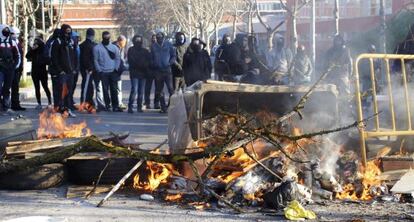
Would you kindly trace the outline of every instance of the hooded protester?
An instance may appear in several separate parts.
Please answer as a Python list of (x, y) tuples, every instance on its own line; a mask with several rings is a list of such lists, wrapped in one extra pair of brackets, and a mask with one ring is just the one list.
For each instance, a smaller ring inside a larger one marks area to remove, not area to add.
[(118, 69), (120, 65), (121, 60), (120, 51), (117, 46), (111, 43), (111, 36), (109, 32), (105, 31), (102, 34), (102, 42), (94, 47), (93, 51), (93, 55), (95, 68), (102, 82), (104, 99), (105, 103), (105, 108), (108, 112), (110, 110), (112, 104), (112, 111), (117, 112), (124, 112), (119, 106), (118, 93), (118, 87), (117, 83), (119, 79)]
[[(20, 80), (22, 75), (23, 69), (23, 61), (22, 63), (21, 61), (19, 66), (15, 71), (15, 75), (12, 83), (11, 92), (11, 109), (14, 111), (25, 111), (26, 109), (22, 107), (21, 107), (20, 103), (19, 88)], [(19, 41), (20, 34), (20, 30), (16, 27), (10, 27), (12, 41), (13, 39), (15, 42), (16, 40), (20, 55), (23, 56), (23, 46), (21, 41)]]
[(73, 43), (75, 51), (76, 59), (76, 69), (75, 67), (76, 72), (74, 74), (74, 81), (73, 81), (71, 98), (72, 102), (72, 106), (74, 107), (74, 101), (73, 96), (75, 92), (79, 76), (80, 70), (80, 46), (79, 48), (80, 41), (80, 37), (79, 33), (75, 32), (72, 32), (71, 36)]
[(38, 105), (35, 109), (42, 109), (41, 101), (40, 84), (41, 84), (47, 96), (48, 100), (48, 104), (51, 105), (52, 103), (51, 95), (50, 91), (48, 87), (48, 77), (46, 68), (47, 62), (47, 56), (45, 53), (45, 44), (39, 37), (34, 40), (33, 46), (31, 47), (26, 55), (27, 59), (32, 62), (32, 68), (31, 75), (35, 88), (35, 92)]
[(173, 46), (169, 42), (165, 40), (165, 36), (162, 32), (156, 33), (156, 43), (152, 44), (151, 50), (153, 67), (154, 68), (156, 85), (156, 94), (159, 98), (161, 107), (161, 113), (167, 113), (167, 105), (165, 101), (163, 89), (164, 89), (164, 84), (166, 85), (170, 96), (173, 94), (172, 77), (171, 69), (171, 65), (173, 65), (176, 60), (176, 53)]
[[(86, 32), (86, 39), (79, 45), (80, 51), (80, 69), (82, 77), (81, 90), (81, 104), (86, 103), (93, 106), (97, 108), (97, 112), (98, 111), (105, 109), (105, 105), (103, 99), (102, 88), (102, 84), (95, 70), (94, 64), (93, 53), (93, 49), (96, 45), (95, 39), (95, 30), (89, 27)], [(93, 100), (94, 90), (93, 84), (95, 84), (96, 94), (96, 105)]]
[(289, 80), (288, 71), (289, 73), (289, 68), (292, 62), (292, 53), (289, 48), (285, 48), (285, 41), (283, 37), (277, 37), (279, 38), (275, 38), (275, 42), (272, 49), (266, 54), (266, 59), (268, 68), (272, 70), (274, 74), (272, 78), (275, 83), (279, 85), (284, 85), (288, 84)]
[(325, 56), (325, 70), (329, 71), (327, 76), (325, 79), (326, 83), (336, 85), (339, 93), (338, 97), (339, 101), (339, 110), (341, 118), (341, 121), (345, 121), (350, 118), (352, 118), (351, 114), (352, 114), (350, 102), (351, 96), (351, 88), (350, 79), (352, 74), (353, 66), (352, 58), (349, 49), (346, 47), (344, 38), (340, 35), (336, 35), (333, 41), (333, 45), (327, 52)]
[(208, 52), (205, 50), (206, 44), (197, 38), (193, 38), (184, 56), (183, 61), (183, 69), (184, 79), (187, 86), (191, 85), (198, 81), (205, 81), (210, 78), (212, 70), (212, 66), (210, 58)]
[(118, 71), (119, 79), (117, 82), (117, 86), (118, 92), (117, 92), (119, 104), (119, 107), (122, 109), (126, 109), (126, 107), (123, 103), (122, 90), (122, 81), (121, 76), (123, 72), (127, 69), (127, 49), (126, 51), (127, 40), (125, 36), (124, 35), (120, 35), (115, 42), (112, 43), (116, 46), (117, 46), (120, 51), (121, 60), (120, 65), (117, 70)]
[(230, 52), (231, 42), (232, 44), (231, 38), (229, 34), (224, 34), (222, 38), (221, 45), (219, 46), (215, 52), (215, 57), (214, 70), (218, 77), (218, 80), (223, 81), (223, 76), (226, 75), (231, 75), (230, 68), (227, 62), (229, 61), (230, 56)]
[(172, 66), (172, 71), (174, 79), (173, 84), (174, 90), (176, 90), (183, 87), (184, 86), (183, 75), (183, 59), (185, 52), (186, 54), (187, 47), (186, 42), (186, 38), (185, 34), (181, 32), (177, 32), (175, 35), (175, 43), (174, 45), (177, 57), (176, 56), (176, 60)]
[(131, 84), (131, 89), (129, 98), (128, 109), (128, 113), (133, 113), (133, 106), (135, 99), (137, 102), (137, 112), (142, 112), (143, 92), (143, 88), (145, 80), (145, 76), (150, 72), (151, 59), (151, 55), (148, 49), (143, 47), (143, 37), (140, 35), (135, 35), (132, 40), (133, 45), (128, 51), (127, 56), (128, 54), (129, 69)]
[(297, 47), (297, 52), (293, 61), (291, 70), (291, 79), (295, 85), (308, 84), (311, 82), (311, 77), (313, 70), (312, 64), (308, 56), (307, 56), (305, 51), (306, 49), (304, 45), (301, 45)]
[(335, 84), (337, 86), (340, 96), (344, 97), (350, 95), (350, 77), (352, 73), (352, 58), (349, 49), (346, 47), (344, 38), (340, 35), (335, 35), (333, 42), (333, 46), (326, 52), (325, 59), (326, 63), (325, 66), (325, 70), (331, 69), (326, 79), (327, 83)]
[[(146, 74), (145, 79), (145, 88), (144, 105), (143, 109), (150, 109), (151, 107), (151, 102), (150, 97), (153, 84), (155, 84), (155, 77), (152, 69), (151, 71)], [(159, 100), (158, 96), (154, 94), (154, 108), (156, 109), (160, 109)], [(151, 37), (151, 42), (150, 46), (155, 43), (156, 43), (156, 36), (154, 33)]]
[(10, 109), (11, 104), (10, 103), (10, 94), (11, 88), (15, 74), (15, 70), (19, 68), (21, 61), (21, 57), (17, 43), (17, 42), (12, 39), (11, 34), (10, 28), (6, 25), (0, 25), (0, 98), (1, 104), (3, 109), (8, 112), (12, 112)]
[(50, 76), (51, 74), (52, 83), (52, 87), (53, 101), (55, 111), (60, 109), (61, 91), (62, 91), (61, 87), (61, 83), (60, 76), (58, 72), (56, 67), (51, 58), (52, 50), (54, 44), (59, 42), (58, 38), (59, 38), (60, 33), (60, 29), (55, 29), (52, 35), (46, 42), (45, 49), (46, 54), (47, 52), (48, 65), (49, 63), (48, 69)]
[(67, 112), (70, 117), (76, 117), (76, 115), (71, 111), (75, 109), (73, 106), (73, 101), (71, 96), (74, 82), (74, 75), (76, 74), (77, 60), (76, 51), (72, 37), (72, 28), (66, 24), (62, 24), (59, 37), (54, 42), (52, 46), (51, 53), (51, 62), (56, 72), (59, 76), (60, 91), (59, 94), (59, 105), (58, 105), (60, 112)]

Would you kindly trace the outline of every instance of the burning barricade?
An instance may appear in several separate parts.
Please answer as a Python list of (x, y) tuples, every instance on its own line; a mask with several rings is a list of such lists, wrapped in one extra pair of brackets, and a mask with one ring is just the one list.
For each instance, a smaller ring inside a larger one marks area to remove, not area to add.
[[(253, 86), (233, 85), (234, 91), (229, 90), (229, 86), (214, 88), (208, 85), (187, 94), (177, 93), (172, 99), (170, 106), (169, 152), (160, 152), (158, 147), (153, 150), (143, 150), (137, 145), (124, 143), (126, 136), (112, 135), (106, 139), (92, 136), (85, 123), (75, 124), (68, 124), (64, 116), (46, 112), (40, 114), (39, 138), (50, 139), (33, 142), (11, 143), (6, 149), (6, 160), (0, 164), (0, 174), (4, 175), (46, 164), (68, 161), (80, 152), (105, 152), (97, 159), (106, 161), (99, 170), (90, 175), (95, 182), (83, 185), (93, 185), (87, 193), (86, 197), (98, 192), (98, 185), (102, 182), (118, 158), (128, 158), (130, 162), (113, 184), (117, 183), (97, 206), (101, 206), (121, 187), (131, 187), (145, 200), (158, 199), (191, 207), (198, 210), (227, 207), (240, 213), (249, 211), (252, 207), (259, 211), (266, 209), (283, 211), (288, 219), (306, 218), (315, 219), (316, 215), (302, 207), (307, 204), (323, 200), (367, 201), (390, 194), (381, 177), (380, 156), (369, 162), (366, 167), (362, 167), (356, 154), (341, 143), (337, 143), (336, 138), (340, 137), (342, 131), (360, 126), (361, 122), (356, 122), (346, 126), (335, 128), (335, 117), (324, 117), (328, 113), (336, 113), (336, 103), (332, 104), (333, 110), (322, 110), (318, 116), (315, 110), (321, 98), (309, 97), (314, 91), (335, 98), (335, 91), (329, 87), (311, 88), (298, 88), (293, 91), (288, 87), (261, 88), (260, 95), (250, 92)], [(263, 102), (273, 97), (275, 92), (281, 94), (279, 103), (262, 108)], [(29, 159), (20, 155), (40, 151), (44, 154), (32, 155)], [(280, 110), (280, 103), (289, 104), (287, 109)], [(49, 138), (63, 139), (61, 143), (57, 143)], [(311, 104), (302, 112), (304, 104)], [(321, 117), (328, 120), (320, 123)], [(54, 145), (44, 146), (52, 141)], [(243, 96), (234, 92), (244, 92)], [(12, 159), (19, 156), (19, 160)]]

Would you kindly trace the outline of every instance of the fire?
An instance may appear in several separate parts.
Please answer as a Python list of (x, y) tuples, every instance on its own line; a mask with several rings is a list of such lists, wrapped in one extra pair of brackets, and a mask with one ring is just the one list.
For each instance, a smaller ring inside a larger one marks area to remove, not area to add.
[(96, 113), (96, 110), (93, 105), (87, 102), (84, 102), (80, 104), (78, 108), (78, 111), (81, 112)]
[(170, 175), (174, 172), (174, 170), (171, 164), (163, 164), (150, 161), (146, 161), (147, 166), (147, 170), (149, 170), (149, 172), (148, 177), (146, 181), (140, 180), (140, 177), (138, 173), (134, 178), (134, 182), (133, 187), (137, 189), (148, 191), (153, 191), (157, 189), (161, 184), (163, 184), (167, 183), (167, 180)]
[(52, 138), (75, 138), (80, 137), (87, 136), (91, 135), (91, 130), (87, 126), (86, 122), (84, 121), (78, 124), (67, 124), (65, 116), (51, 110), (46, 109), (41, 113), (39, 115), (39, 127), (37, 131), (38, 137), (39, 139)]
[(372, 192), (370, 191), (371, 187), (381, 184), (381, 180), (378, 179), (378, 177), (381, 173), (381, 171), (378, 167), (375, 161), (369, 161), (366, 168), (365, 169), (361, 168), (360, 172), (358, 173), (358, 177), (362, 179), (362, 192), (358, 193), (356, 187), (352, 184), (348, 184), (343, 187), (344, 191), (340, 193), (337, 193), (336, 198), (340, 199), (361, 200), (370, 200), (374, 197), (373, 196)]
[(243, 173), (242, 171), (235, 171), (228, 175), (222, 175), (218, 177), (220, 179), (227, 184), (232, 181), (236, 178), (240, 177)]
[(170, 194), (165, 197), (165, 200), (168, 201), (177, 201), (181, 200), (182, 196), (183, 195), (179, 193), (177, 194)]

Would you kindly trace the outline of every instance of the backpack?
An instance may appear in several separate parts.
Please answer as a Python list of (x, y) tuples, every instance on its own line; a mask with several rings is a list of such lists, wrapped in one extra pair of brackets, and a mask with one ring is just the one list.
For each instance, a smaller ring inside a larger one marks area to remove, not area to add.
[[(9, 37), (9, 42), (6, 42), (6, 40), (2, 41), (0, 39), (0, 67), (3, 68), (8, 68), (12, 67), (14, 63), (12, 47), (13, 46), (12, 41)], [(7, 45), (8, 43), (10, 46), (9, 48)], [(4, 43), (4, 47), (3, 45)]]

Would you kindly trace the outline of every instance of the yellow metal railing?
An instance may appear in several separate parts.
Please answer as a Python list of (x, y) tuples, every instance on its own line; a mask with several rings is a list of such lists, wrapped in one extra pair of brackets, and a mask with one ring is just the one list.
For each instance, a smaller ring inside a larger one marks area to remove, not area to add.
[[(374, 64), (374, 60), (380, 59), (384, 67), (387, 92), (387, 97), (389, 108), (391, 124), (390, 129), (381, 129), (380, 126), (381, 120), (380, 115), (376, 115), (374, 119), (374, 126), (372, 130), (368, 129), (362, 125), (359, 128), (362, 163), (365, 167), (367, 160), (366, 143), (366, 139), (371, 137), (394, 136), (403, 136), (414, 135), (414, 131), (412, 130), (412, 126), (410, 102), (410, 94), (408, 89), (406, 63), (407, 60), (414, 60), (414, 55), (379, 54), (362, 54), (357, 57), (355, 65), (357, 112), (359, 121), (364, 121), (364, 116), (360, 80), (359, 66), (361, 61), (365, 60), (369, 60), (369, 66), (371, 83), (373, 111), (376, 114), (380, 112), (378, 105), (376, 79), (376, 75), (380, 75), (380, 73), (375, 73)], [(390, 64), (390, 60), (400, 60), (401, 64), (401, 73), (399, 73), (401, 82), (400, 84), (402, 88), (404, 96), (404, 104), (396, 104), (399, 105), (405, 105), (405, 115), (398, 115), (396, 116), (394, 100), (394, 93), (393, 86), (396, 86), (392, 82)], [(407, 128), (401, 129), (396, 127), (396, 122), (399, 120), (407, 120)]]

